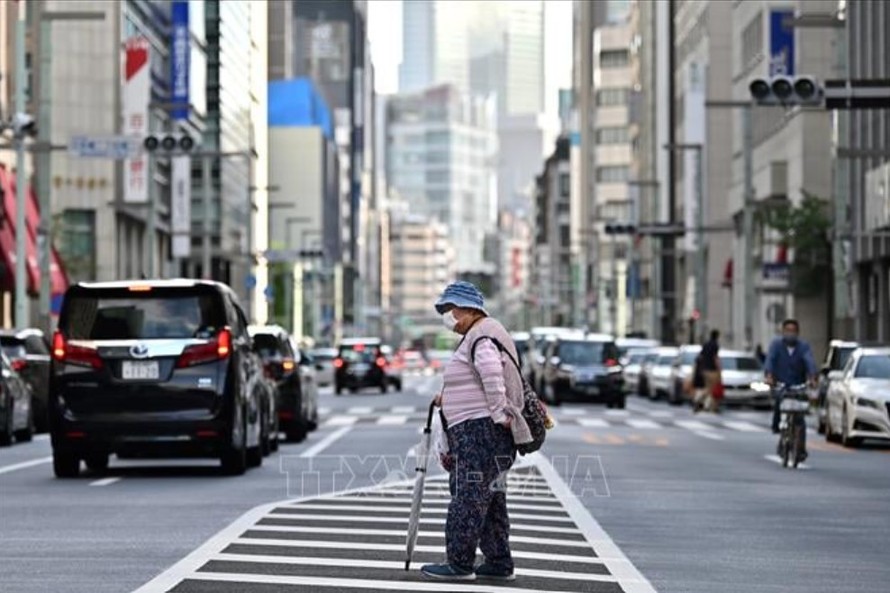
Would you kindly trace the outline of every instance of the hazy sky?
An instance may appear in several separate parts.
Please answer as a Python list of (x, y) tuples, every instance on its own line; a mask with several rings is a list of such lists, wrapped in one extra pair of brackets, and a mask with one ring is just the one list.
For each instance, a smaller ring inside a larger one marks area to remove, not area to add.
[[(402, 53), (402, 0), (369, 0), (369, 34), (372, 46), (372, 58), (374, 62), (376, 79), (375, 88), (379, 93), (392, 93), (398, 91), (398, 69)], [(547, 78), (547, 111), (556, 115), (557, 103), (556, 89), (570, 87), (572, 71), (572, 0), (545, 0), (545, 70)], [(447, 0), (457, 2), (468, 0)]]

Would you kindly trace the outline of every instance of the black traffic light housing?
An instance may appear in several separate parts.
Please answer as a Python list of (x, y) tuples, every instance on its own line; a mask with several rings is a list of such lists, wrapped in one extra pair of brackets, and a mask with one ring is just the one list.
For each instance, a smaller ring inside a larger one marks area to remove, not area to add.
[(749, 84), (749, 92), (754, 102), (759, 105), (807, 105), (818, 106), (823, 104), (823, 91), (822, 87), (816, 78), (806, 75), (791, 77), (782, 75), (769, 78), (755, 78)]
[(162, 136), (151, 135), (146, 137), (143, 142), (144, 149), (148, 152), (154, 152), (160, 149), (166, 152), (180, 152), (187, 153), (192, 151), (195, 146), (195, 140), (188, 135), (182, 135), (166, 134)]
[(607, 223), (605, 226), (605, 233), (608, 235), (633, 235), (637, 233), (637, 226), (630, 223)]

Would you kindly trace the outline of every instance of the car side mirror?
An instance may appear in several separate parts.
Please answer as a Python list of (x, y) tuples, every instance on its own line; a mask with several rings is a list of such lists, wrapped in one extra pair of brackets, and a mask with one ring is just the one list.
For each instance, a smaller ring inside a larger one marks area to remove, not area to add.
[(843, 371), (835, 370), (836, 371), (831, 371), (827, 373), (828, 381), (837, 381), (842, 380), (843, 376)]

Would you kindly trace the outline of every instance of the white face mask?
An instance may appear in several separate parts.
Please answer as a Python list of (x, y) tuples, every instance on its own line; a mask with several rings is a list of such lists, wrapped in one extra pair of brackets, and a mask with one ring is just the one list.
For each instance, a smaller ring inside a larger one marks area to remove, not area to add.
[(450, 331), (454, 331), (457, 324), (457, 321), (454, 315), (452, 310), (442, 314), (442, 320), (445, 327)]

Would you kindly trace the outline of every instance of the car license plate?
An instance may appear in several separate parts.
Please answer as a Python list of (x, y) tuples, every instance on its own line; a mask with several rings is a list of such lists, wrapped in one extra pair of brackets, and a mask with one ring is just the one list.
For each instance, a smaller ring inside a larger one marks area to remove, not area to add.
[(361, 374), (366, 373), (370, 369), (370, 365), (364, 364), (357, 364), (351, 369), (354, 374)]
[(124, 361), (122, 364), (122, 369), (121, 373), (124, 380), (157, 380), (159, 377), (159, 365), (157, 361)]
[(586, 393), (589, 395), (598, 395), (599, 393), (599, 388), (596, 386), (588, 386), (586, 389)]

